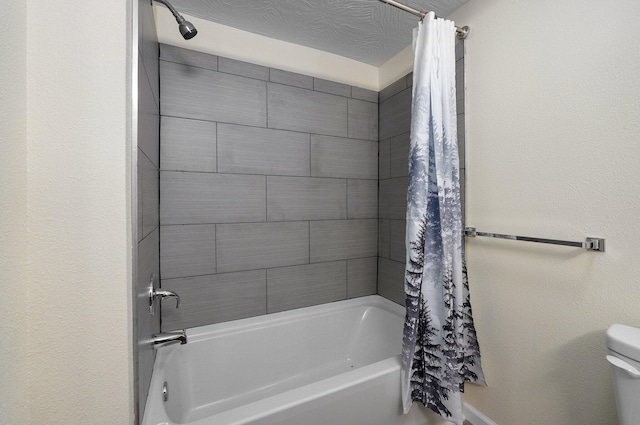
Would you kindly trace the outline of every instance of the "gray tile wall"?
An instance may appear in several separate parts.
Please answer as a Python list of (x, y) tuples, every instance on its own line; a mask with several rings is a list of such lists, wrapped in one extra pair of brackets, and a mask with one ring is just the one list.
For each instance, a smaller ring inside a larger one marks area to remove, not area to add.
[(179, 311), (167, 300), (162, 313), (162, 330), (169, 330), (197, 326), (376, 293), (378, 229), (378, 96), (376, 92), (321, 79), (168, 46), (160, 45), (161, 104), (160, 215), (161, 279), (163, 288), (176, 291), (183, 298)]
[[(388, 86), (379, 93), (379, 182), (378, 261), (378, 293), (383, 296), (404, 306), (404, 286), (406, 194), (407, 188), (409, 142), (410, 136), (412, 73)], [(463, 40), (456, 43), (456, 77), (458, 124), (458, 137), (460, 158), (462, 199), (464, 199), (464, 176), (465, 168), (464, 145), (465, 140), (464, 135), (464, 49)]]
[(137, 183), (137, 257), (133, 292), (134, 340), (134, 366), (135, 410), (134, 425), (141, 422), (145, 407), (155, 358), (155, 352), (148, 342), (152, 334), (160, 331), (160, 314), (150, 315), (147, 296), (149, 280), (152, 275), (158, 277), (160, 273), (159, 264), (159, 168), (160, 164), (159, 149), (160, 130), (159, 117), (159, 88), (158, 45), (152, 9), (149, 1), (139, 0), (135, 4), (139, 11), (138, 34), (138, 88), (137, 147), (137, 165), (136, 169)]

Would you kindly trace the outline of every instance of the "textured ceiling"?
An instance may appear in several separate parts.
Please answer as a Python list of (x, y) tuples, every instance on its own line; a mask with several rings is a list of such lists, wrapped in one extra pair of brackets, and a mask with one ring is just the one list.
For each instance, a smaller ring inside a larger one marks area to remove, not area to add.
[[(171, 0), (172, 4), (182, 13), (246, 31), (332, 53), (377, 66), (381, 65), (411, 43), (412, 29), (417, 25), (418, 17), (376, 0)], [(435, 11), (436, 15), (445, 17), (469, 0), (402, 0), (403, 3), (423, 11)]]

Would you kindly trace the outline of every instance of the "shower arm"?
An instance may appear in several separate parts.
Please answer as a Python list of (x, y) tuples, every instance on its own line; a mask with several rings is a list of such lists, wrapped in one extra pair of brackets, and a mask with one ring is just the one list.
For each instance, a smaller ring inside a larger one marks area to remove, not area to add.
[(196, 28), (192, 23), (188, 21), (172, 6), (168, 0), (154, 0), (160, 3), (167, 7), (173, 15), (177, 22), (179, 26), (179, 30), (181, 34), (185, 40), (189, 40), (196, 36), (198, 32)]
[(152, 0), (152, 2), (155, 1), (164, 5), (169, 9), (175, 18), (178, 24), (183, 24), (181, 23), (185, 22), (185, 19), (168, 1), (164, 0)]

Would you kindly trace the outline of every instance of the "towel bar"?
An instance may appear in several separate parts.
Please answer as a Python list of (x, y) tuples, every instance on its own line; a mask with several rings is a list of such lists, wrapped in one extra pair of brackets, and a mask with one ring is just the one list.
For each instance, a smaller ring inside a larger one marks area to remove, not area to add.
[(481, 237), (487, 237), (523, 241), (559, 245), (577, 247), (590, 251), (605, 252), (605, 239), (603, 238), (587, 237), (584, 242), (579, 242), (560, 240), (540, 238), (521, 236), (483, 232), (477, 231), (475, 227), (465, 227), (465, 236), (472, 237), (480, 236)]

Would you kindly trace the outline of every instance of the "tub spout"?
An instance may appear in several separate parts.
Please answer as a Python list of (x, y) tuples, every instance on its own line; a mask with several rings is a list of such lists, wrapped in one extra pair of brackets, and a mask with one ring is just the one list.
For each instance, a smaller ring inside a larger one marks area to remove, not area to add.
[(179, 330), (170, 332), (154, 334), (152, 335), (151, 342), (154, 349), (158, 349), (158, 348), (179, 343), (182, 345), (187, 343), (187, 338), (185, 330)]

